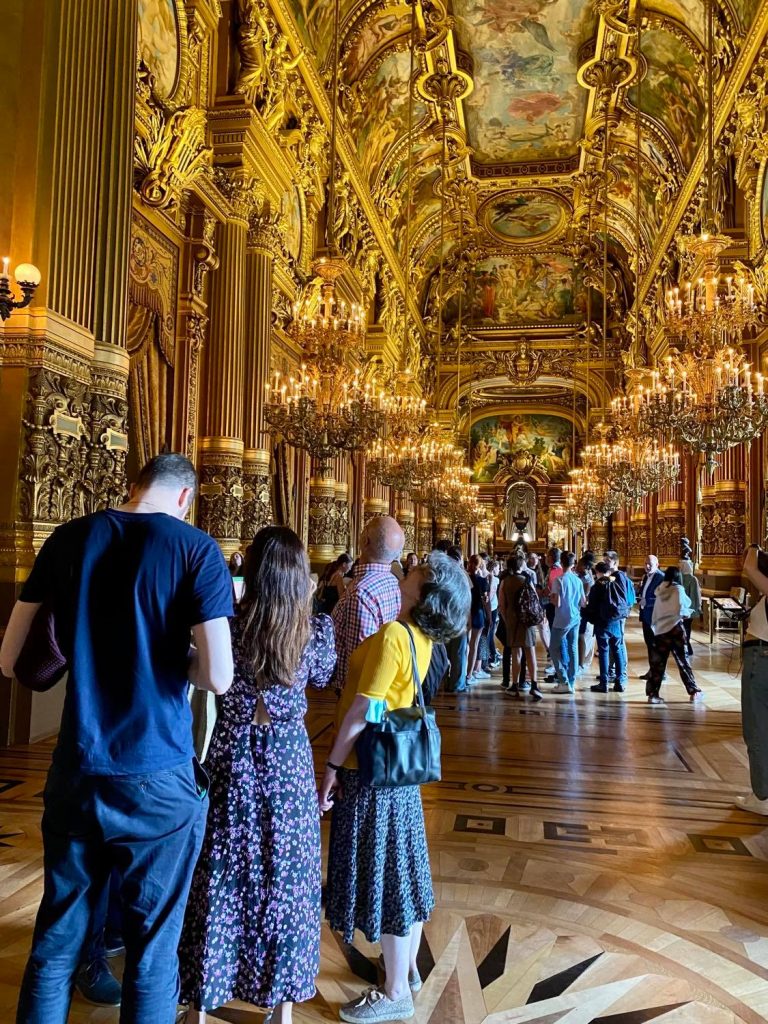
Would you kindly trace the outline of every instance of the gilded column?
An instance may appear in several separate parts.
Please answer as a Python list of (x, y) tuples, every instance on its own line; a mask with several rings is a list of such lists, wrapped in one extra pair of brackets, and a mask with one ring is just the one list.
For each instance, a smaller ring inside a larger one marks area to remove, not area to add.
[(364, 503), (364, 523), (377, 516), (384, 516), (389, 514), (389, 489), (379, 483), (372, 477), (368, 476), (366, 480), (366, 495)]
[(350, 459), (346, 452), (335, 459), (333, 468), (336, 511), (334, 538), (334, 544), (335, 554), (338, 555), (349, 550), (350, 544), (350, 489), (349, 484), (350, 472)]
[(626, 565), (628, 560), (628, 537), (627, 508), (623, 504), (612, 517), (611, 541), (612, 547), (618, 553), (620, 565)]
[(651, 545), (651, 529), (648, 496), (644, 496), (640, 506), (631, 510), (629, 523), (628, 564), (633, 567), (642, 567), (647, 555), (653, 553)]
[(404, 554), (416, 551), (416, 531), (414, 506), (408, 495), (398, 492), (396, 499), (396, 504), (395, 517), (402, 528), (405, 536), (404, 545)]
[(417, 547), (417, 551), (420, 557), (424, 554), (432, 551), (433, 541), (433, 532), (432, 517), (428, 509), (423, 506), (418, 506)]
[(210, 329), (205, 361), (205, 397), (203, 421), (203, 435), (200, 440), (200, 526), (218, 540), (226, 555), (240, 548), (242, 533), (243, 475), (243, 425), (245, 382), (244, 320), (245, 316), (245, 267), (247, 232), (247, 207), (240, 194), (241, 188), (236, 179), (231, 185), (235, 215), (221, 225), (218, 242), (219, 267), (212, 277)]
[(746, 456), (743, 444), (725, 451), (721, 456), (713, 477), (705, 481), (701, 492), (702, 496), (700, 512), (701, 522), (701, 543), (702, 547), (700, 567), (704, 577), (704, 586), (715, 590), (726, 591), (740, 582), (743, 553), (746, 543)]
[(680, 556), (680, 538), (686, 534), (685, 481), (681, 475), (677, 482), (666, 486), (659, 492), (657, 509), (656, 530), (656, 552), (662, 565), (676, 564)]
[(312, 570), (321, 572), (325, 565), (336, 557), (336, 545), (338, 508), (336, 502), (336, 484), (331, 467), (324, 468), (316, 466), (314, 462), (309, 489), (308, 540), (308, 553)]
[(607, 550), (609, 533), (607, 522), (594, 522), (589, 526), (588, 541), (589, 547), (599, 558), (604, 550)]
[(436, 540), (453, 539), (453, 531), (451, 522), (447, 518), (441, 517), (436, 518)]
[(266, 206), (250, 215), (246, 262), (245, 360), (245, 390), (243, 480), (243, 509), (242, 530), (243, 544), (249, 543), (260, 528), (273, 520), (272, 498), (270, 488), (270, 456), (264, 418), (264, 404), (270, 364), (273, 296), (273, 262), (278, 239), (275, 219)]

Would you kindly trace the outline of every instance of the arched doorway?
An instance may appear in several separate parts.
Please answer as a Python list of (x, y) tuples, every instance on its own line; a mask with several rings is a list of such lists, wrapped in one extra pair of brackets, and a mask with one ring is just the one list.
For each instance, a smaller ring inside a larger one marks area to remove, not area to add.
[(506, 490), (505, 497), (505, 536), (508, 541), (514, 541), (520, 531), (519, 526), (523, 520), (527, 520), (524, 531), (528, 538), (535, 540), (537, 536), (537, 495), (535, 487), (530, 482), (518, 480), (510, 483)]

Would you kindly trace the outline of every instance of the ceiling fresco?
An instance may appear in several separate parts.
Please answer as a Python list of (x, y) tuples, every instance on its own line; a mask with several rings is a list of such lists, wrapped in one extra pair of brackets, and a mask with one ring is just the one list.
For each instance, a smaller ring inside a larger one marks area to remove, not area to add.
[(576, 81), (579, 48), (595, 34), (595, 17), (591, 5), (584, 0), (453, 0), (458, 47), (470, 56), (474, 65), (474, 90), (464, 103), (470, 144), (477, 164), (494, 164), (561, 159), (577, 155), (588, 98)]
[[(643, 33), (642, 51), (647, 63), (647, 71), (641, 87), (640, 105), (643, 112), (653, 118), (663, 126), (676, 147), (684, 169), (689, 168), (694, 157), (705, 116), (705, 103), (699, 80), (699, 68), (691, 52), (678, 37), (664, 30), (656, 29)], [(629, 100), (633, 105), (637, 105), (637, 86), (629, 90)]]
[[(573, 260), (567, 255), (555, 255), (544, 257), (528, 255), (524, 256), (494, 256), (483, 260), (473, 267), (468, 277), (466, 292), (461, 297), (463, 319), (471, 326), (490, 326), (583, 319), (586, 311), (586, 292), (575, 269)], [(445, 304), (444, 319), (447, 324), (456, 323), (459, 313), (459, 294), (453, 294)]]
[(341, 73), (344, 80), (349, 83), (363, 79), (374, 70), (374, 65), (379, 55), (396, 45), (407, 45), (411, 26), (411, 9), (403, 7), (376, 12), (359, 27), (353, 30), (349, 38), (345, 40)]
[[(385, 159), (393, 144), (408, 130), (408, 80), (410, 68), (410, 55), (406, 52), (393, 52), (385, 57), (369, 80), (364, 102), (355, 105), (348, 113), (348, 122), (350, 133), (356, 144), (359, 160), (371, 186), (375, 183)], [(414, 126), (426, 116), (426, 109), (422, 102), (413, 101), (412, 113)]]
[(516, 191), (503, 194), (484, 207), (484, 224), (495, 237), (514, 244), (522, 244), (534, 242), (551, 236), (565, 226), (568, 207), (561, 198), (550, 193), (537, 191)]
[(548, 415), (513, 414), (484, 417), (473, 424), (471, 431), (470, 464), (475, 483), (491, 482), (504, 465), (506, 455), (529, 450), (535, 446), (541, 451), (540, 464), (552, 481), (563, 481), (568, 479), (568, 473), (572, 466), (573, 424), (563, 417)]

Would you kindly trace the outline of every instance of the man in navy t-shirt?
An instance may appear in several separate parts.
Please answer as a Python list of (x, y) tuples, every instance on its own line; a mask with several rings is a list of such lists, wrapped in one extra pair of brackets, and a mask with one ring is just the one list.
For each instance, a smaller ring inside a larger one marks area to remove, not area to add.
[(126, 952), (121, 1023), (173, 1024), (178, 992), (177, 948), (188, 890), (203, 836), (207, 809), (207, 779), (194, 760), (187, 683), (221, 695), (231, 686), (233, 667), (228, 619), (233, 611), (231, 576), (214, 539), (183, 522), (198, 483), (193, 465), (183, 455), (163, 454), (146, 464), (125, 506), (78, 519), (56, 529), (43, 546), (11, 616), (0, 652), (0, 670), (10, 677), (35, 614), (43, 604), (53, 609), (58, 643), (70, 666), (60, 733), (46, 787), (42, 826), (45, 860), (45, 886), (19, 1002), (17, 1024), (66, 1024), (75, 974), (92, 915), (114, 870), (119, 884)]

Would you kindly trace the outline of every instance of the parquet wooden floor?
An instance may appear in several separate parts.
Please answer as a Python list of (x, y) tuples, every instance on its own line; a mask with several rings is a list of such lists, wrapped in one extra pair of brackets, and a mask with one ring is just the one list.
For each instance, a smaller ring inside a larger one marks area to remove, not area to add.
[[(438, 698), (444, 741), (444, 779), (423, 791), (438, 908), (426, 929), (421, 955), (425, 985), (417, 999), (416, 1024), (640, 1024), (645, 1021), (699, 1024), (759, 1024), (768, 1020), (768, 822), (733, 808), (733, 797), (747, 790), (747, 761), (739, 730), (739, 651), (721, 640), (712, 648), (698, 638), (694, 666), (706, 697), (701, 705), (690, 705), (674, 668), (669, 672), (666, 707), (648, 707), (637, 674), (646, 668), (640, 633), (630, 632), (631, 684), (626, 695), (584, 693), (592, 678), (585, 680), (575, 698), (548, 696), (540, 705), (514, 701), (500, 693), (497, 677), (467, 695)], [(40, 796), (51, 743), (0, 754), (0, 1021), (11, 1021), (40, 887)], [(336, 1007), (376, 979), (376, 951), (362, 942), (348, 950), (325, 928), (317, 998), (296, 1011), (298, 1024), (337, 1020)], [(309, 721), (318, 770), (323, 763), (335, 703), (328, 695), (313, 697)], [(117, 1011), (92, 1008), (76, 998), (69, 1020), (83, 1024), (116, 1022)], [(263, 1012), (237, 1004), (219, 1010), (211, 1020), (255, 1024)]]

